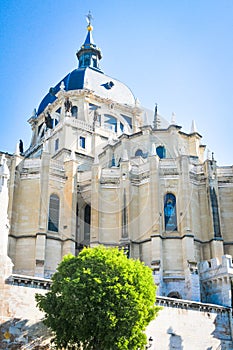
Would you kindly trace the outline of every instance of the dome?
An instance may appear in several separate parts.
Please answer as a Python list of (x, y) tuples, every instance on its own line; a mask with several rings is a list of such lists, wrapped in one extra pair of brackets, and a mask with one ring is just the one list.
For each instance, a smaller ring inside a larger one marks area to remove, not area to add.
[(47, 106), (52, 103), (56, 100), (56, 95), (60, 89), (60, 86), (63, 81), (64, 84), (64, 90), (66, 91), (84, 89), (88, 89), (92, 91), (97, 95), (103, 98), (106, 98), (121, 104), (124, 104), (134, 106), (135, 104), (135, 98), (131, 90), (123, 83), (115, 79), (104, 74), (103, 72), (90, 67), (85, 68), (79, 68), (74, 70), (58, 83), (55, 87), (50, 89), (49, 93), (44, 97), (39, 106), (37, 114), (42, 113)]
[(60, 89), (61, 82), (63, 82), (65, 91), (85, 89), (89, 89), (95, 94), (103, 98), (106, 98), (118, 103), (133, 106), (135, 106), (135, 98), (132, 92), (126, 85), (119, 81), (104, 74), (99, 67), (99, 61), (102, 57), (100, 49), (95, 44), (92, 35), (92, 28), (90, 21), (87, 30), (88, 30), (86, 38), (83, 44), (76, 54), (79, 62), (78, 68), (71, 72), (54, 87), (50, 89), (49, 93), (44, 97), (39, 106), (37, 113), (37, 115), (41, 114), (47, 106), (56, 100), (56, 95)]

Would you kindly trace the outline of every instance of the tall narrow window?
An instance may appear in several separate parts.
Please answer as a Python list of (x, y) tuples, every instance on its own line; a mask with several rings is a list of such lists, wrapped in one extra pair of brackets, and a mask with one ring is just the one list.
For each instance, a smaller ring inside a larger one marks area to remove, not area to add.
[(56, 139), (55, 142), (55, 153), (59, 148), (59, 139)]
[(79, 143), (80, 141), (80, 147), (84, 149), (85, 149), (86, 145), (86, 141), (85, 137), (80, 136)]
[(76, 106), (72, 106), (71, 111), (71, 113), (72, 117), (77, 118), (78, 114), (78, 107)]
[(48, 229), (49, 231), (58, 232), (59, 226), (59, 212), (60, 202), (59, 198), (56, 194), (52, 194), (50, 197), (49, 206), (49, 210), (48, 225)]
[(164, 202), (164, 210), (165, 226), (165, 230), (168, 231), (177, 231), (177, 225), (176, 206), (176, 198), (172, 193), (168, 193), (165, 195)]
[(84, 240), (90, 240), (90, 230), (91, 214), (91, 209), (90, 205), (86, 205), (85, 207), (84, 214)]
[(218, 206), (218, 201), (215, 189), (210, 187), (210, 195), (212, 210), (213, 219), (214, 231), (215, 237), (221, 237), (220, 221), (219, 217)]
[(166, 150), (164, 146), (159, 146), (156, 148), (156, 152), (160, 159), (165, 158), (166, 158)]

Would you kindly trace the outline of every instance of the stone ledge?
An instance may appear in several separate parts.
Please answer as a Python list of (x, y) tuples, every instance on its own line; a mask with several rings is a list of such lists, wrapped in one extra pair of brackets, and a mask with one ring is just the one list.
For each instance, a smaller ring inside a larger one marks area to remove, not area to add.
[(166, 297), (157, 296), (156, 299), (156, 305), (168, 307), (172, 307), (184, 309), (194, 310), (208, 312), (226, 313), (230, 313), (231, 312), (231, 308), (214, 304), (209, 304), (205, 303), (186, 300), (182, 299), (178, 299)]
[(45, 289), (50, 289), (50, 287), (52, 282), (50, 279), (40, 278), (42, 277), (37, 277), (22, 275), (13, 274), (6, 279), (6, 284), (12, 285), (21, 286), (32, 288)]

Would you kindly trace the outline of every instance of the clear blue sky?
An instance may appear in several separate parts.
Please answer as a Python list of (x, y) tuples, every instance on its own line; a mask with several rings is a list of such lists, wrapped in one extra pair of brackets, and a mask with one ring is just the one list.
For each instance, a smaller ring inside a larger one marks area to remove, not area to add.
[(94, 28), (93, 35), (96, 44), (101, 48), (103, 55), (101, 66), (105, 73), (126, 83), (144, 106), (153, 109), (156, 101), (159, 106), (159, 113), (167, 119), (171, 119), (172, 112), (176, 112), (176, 120), (184, 132), (189, 132), (192, 120), (195, 119), (199, 133), (203, 136), (203, 142), (214, 153), (219, 165), (233, 165), (232, 146), (233, 118), (232, 96), (233, 92), (233, 0), (90, 0), (0, 0), (0, 7), (0, 111), (1, 115), (0, 150), (12, 153), (18, 140), (22, 138), (26, 147), (30, 145), (31, 131), (27, 120), (51, 87), (77, 66), (75, 53), (80, 47), (86, 35), (86, 26), (85, 15), (91, 10), (94, 20), (93, 24)]

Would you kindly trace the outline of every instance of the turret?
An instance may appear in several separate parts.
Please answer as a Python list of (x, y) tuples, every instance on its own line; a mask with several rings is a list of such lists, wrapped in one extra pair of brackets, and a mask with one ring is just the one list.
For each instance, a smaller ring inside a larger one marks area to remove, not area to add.
[(87, 35), (84, 43), (76, 54), (79, 61), (79, 65), (78, 68), (85, 68), (90, 67), (96, 69), (100, 71), (99, 65), (99, 61), (102, 57), (102, 55), (100, 49), (96, 47), (96, 43), (95, 45), (92, 35), (92, 32), (93, 28), (91, 24), (92, 19), (93, 19), (90, 13), (87, 16), (88, 25), (87, 28)]

